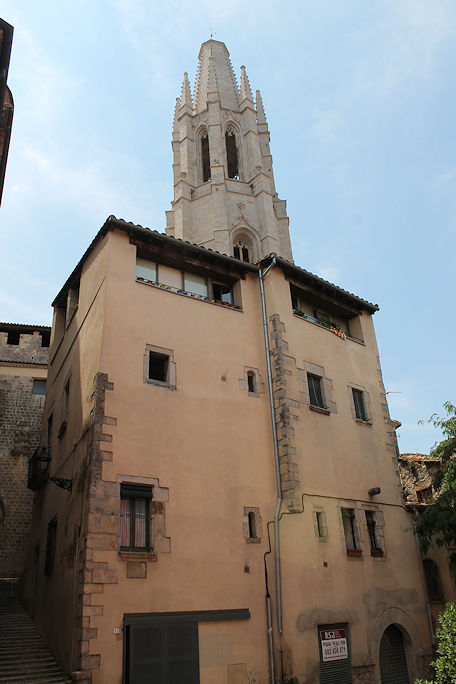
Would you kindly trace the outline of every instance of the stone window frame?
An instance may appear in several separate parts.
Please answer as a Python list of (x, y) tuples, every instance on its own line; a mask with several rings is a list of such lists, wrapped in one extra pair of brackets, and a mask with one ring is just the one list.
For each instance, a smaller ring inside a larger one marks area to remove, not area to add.
[(315, 535), (319, 542), (327, 543), (328, 539), (328, 532), (326, 515), (323, 508), (318, 506), (314, 506), (312, 513), (313, 518), (313, 522)]
[[(130, 544), (122, 544), (122, 523), (121, 526), (121, 533), (120, 546), (121, 552), (133, 552), (146, 553), (154, 551), (150, 534), (151, 510), (150, 503), (153, 497), (153, 487), (149, 485), (125, 483), (121, 483), (120, 488), (120, 497), (121, 501), (129, 501), (130, 510), (129, 517), (130, 517), (128, 537)], [(144, 532), (145, 546), (141, 547), (137, 545), (137, 532), (135, 518), (138, 500), (145, 500), (145, 528)], [(121, 506), (120, 518), (122, 519), (122, 508)]]
[[(259, 507), (243, 507), (243, 513), (242, 522), (244, 538), (245, 538), (247, 544), (257, 544), (261, 543), (263, 534), (262, 527), (262, 521)], [(251, 538), (250, 533), (249, 514), (253, 514), (255, 523), (255, 528), (256, 536)]]
[[(350, 382), (347, 383), (348, 392), (350, 400), (351, 411), (353, 419), (358, 423), (364, 425), (373, 425), (370, 397), (368, 392), (364, 386)], [(356, 413), (353, 392), (353, 390), (357, 390), (361, 392), (363, 396), (364, 408), (366, 416), (366, 421), (356, 417)]]
[[(366, 546), (369, 550), (371, 556), (375, 558), (384, 558), (386, 550), (385, 543), (385, 524), (383, 512), (375, 505), (368, 504), (362, 506), (363, 516), (362, 525), (366, 540)], [(373, 549), (370, 540), (366, 513), (371, 511), (374, 515), (375, 525), (375, 535), (378, 545), (377, 549)]]
[[(243, 378), (239, 379), (239, 387), (242, 391), (246, 391), (249, 397), (259, 398), (260, 394), (265, 394), (265, 387), (263, 382), (258, 368), (248, 366), (244, 366), (243, 373)], [(249, 391), (249, 387), (248, 376), (251, 372), (254, 374), (255, 382), (255, 391), (253, 392)]]
[[(171, 390), (176, 390), (176, 364), (174, 358), (174, 351), (170, 349), (157, 346), (156, 345), (146, 344), (143, 359), (143, 381), (144, 383)], [(151, 352), (160, 356), (167, 357), (167, 364), (166, 381), (157, 380), (149, 377), (149, 361)]]
[[(333, 383), (331, 379), (326, 376), (326, 372), (324, 367), (304, 360), (303, 365), (303, 369), (298, 369), (298, 374), (302, 382), (302, 389), (300, 396), (302, 404), (307, 405), (312, 411), (326, 415), (333, 413), (337, 413), (337, 406), (333, 398)], [(308, 385), (308, 375), (318, 376), (321, 380), (321, 384), (322, 396), (326, 408), (321, 408), (317, 406), (313, 406), (310, 402), (310, 395)]]
[[(131, 560), (134, 561), (142, 560), (149, 561), (156, 561), (158, 553), (171, 553), (171, 538), (166, 536), (165, 503), (169, 502), (169, 488), (160, 486), (158, 478), (145, 477), (128, 475), (117, 475), (117, 481), (119, 485), (119, 533), (117, 542), (117, 546), (120, 559), (127, 561)], [(149, 503), (149, 543), (150, 551), (137, 550), (131, 551), (125, 551), (121, 549), (120, 542), (120, 511), (121, 489), (122, 485), (132, 485), (146, 488), (149, 487), (152, 491), (152, 497)]]

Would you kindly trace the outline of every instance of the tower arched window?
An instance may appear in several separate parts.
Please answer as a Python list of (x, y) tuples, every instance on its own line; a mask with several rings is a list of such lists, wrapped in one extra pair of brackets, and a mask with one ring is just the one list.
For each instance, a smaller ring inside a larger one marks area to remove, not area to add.
[(234, 257), (243, 261), (249, 264), (251, 256), (251, 250), (250, 246), (245, 239), (240, 239), (235, 242), (233, 249), (233, 253)]
[(225, 138), (227, 162), (227, 166), (228, 178), (239, 180), (239, 166), (238, 153), (236, 141), (236, 137), (234, 129), (231, 126), (226, 129)]
[(201, 143), (201, 149), (202, 171), (202, 178), (204, 182), (211, 180), (210, 154), (209, 146), (209, 142), (208, 131), (204, 130), (201, 135), (200, 141)]

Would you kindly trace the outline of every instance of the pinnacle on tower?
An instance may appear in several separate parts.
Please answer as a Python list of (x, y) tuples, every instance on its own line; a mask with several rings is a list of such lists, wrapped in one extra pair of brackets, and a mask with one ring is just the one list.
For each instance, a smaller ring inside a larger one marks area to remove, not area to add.
[(264, 108), (260, 92), (258, 89), (256, 92), (256, 101), (257, 123), (259, 124), (267, 124)]
[(181, 100), (178, 96), (178, 98), (176, 98), (176, 102), (174, 111), (173, 126), (173, 133), (177, 132), (178, 130), (178, 112), (181, 106)]
[(193, 105), (191, 93), (190, 85), (187, 72), (185, 72), (183, 81), (182, 86), (181, 98), (180, 99), (181, 103), (181, 107), (188, 106), (192, 111)]
[(253, 99), (251, 90), (248, 78), (246, 71), (245, 66), (241, 66), (240, 92), (240, 98), (241, 102), (247, 100), (253, 103)]

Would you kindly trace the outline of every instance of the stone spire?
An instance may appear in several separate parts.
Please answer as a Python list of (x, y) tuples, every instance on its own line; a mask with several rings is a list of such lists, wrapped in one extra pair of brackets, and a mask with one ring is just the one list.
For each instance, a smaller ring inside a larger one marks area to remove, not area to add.
[(188, 76), (185, 72), (180, 96), (177, 100), (173, 128), (173, 159), (174, 197), (171, 210), (167, 212), (167, 234), (234, 256), (246, 253), (252, 263), (272, 252), (292, 261), (286, 202), (278, 197), (275, 186), (269, 140), (269, 132), (260, 95), (258, 91), (255, 105), (245, 67), (241, 66), (240, 89), (237, 84), (226, 46), (221, 42), (210, 39), (201, 46), (195, 87), (192, 99)]
[(240, 94), (240, 101), (248, 100), (253, 103), (253, 99), (251, 90), (249, 82), (246, 71), (245, 66), (241, 66)]
[(257, 90), (256, 93), (256, 101), (257, 123), (260, 124), (267, 124), (266, 117), (262, 100), (261, 95), (259, 90)]
[(214, 75), (218, 87), (221, 105), (224, 108), (239, 111), (239, 93), (234, 73), (229, 57), (229, 53), (224, 43), (210, 39), (204, 43), (201, 47), (199, 55), (199, 62), (194, 95), (194, 106), (196, 114), (207, 108), (207, 98), (208, 92), (214, 92), (209, 89), (209, 68), (212, 60), (214, 74), (211, 77), (211, 88), (213, 87)]
[(188, 106), (191, 111), (193, 109), (193, 105), (191, 93), (190, 85), (187, 72), (185, 72), (183, 81), (181, 95), (180, 99), (182, 108)]

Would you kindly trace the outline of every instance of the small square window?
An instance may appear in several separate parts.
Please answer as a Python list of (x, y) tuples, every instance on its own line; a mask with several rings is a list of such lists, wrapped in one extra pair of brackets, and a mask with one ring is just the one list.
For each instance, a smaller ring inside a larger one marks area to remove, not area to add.
[(121, 488), (120, 529), (120, 543), (122, 551), (147, 551), (151, 550), (150, 539), (150, 501), (152, 498), (152, 487), (135, 485), (123, 484)]
[(10, 345), (19, 345), (20, 343), (20, 333), (21, 332), (12, 330), (8, 332), (7, 337), (7, 344)]
[(143, 382), (174, 390), (176, 389), (176, 365), (174, 362), (174, 352), (169, 349), (147, 344), (144, 356), (143, 367)]
[(364, 397), (364, 393), (363, 391), (352, 388), (353, 397), (356, 419), (367, 422), (368, 420), (365, 404)]
[(322, 389), (322, 378), (318, 376), (309, 373), (307, 376), (310, 401), (310, 405), (319, 408), (325, 409), (326, 407), (324, 400)]
[(45, 395), (46, 391), (46, 380), (42, 379), (34, 379), (33, 381), (32, 390), (32, 394), (39, 395)]
[(51, 575), (54, 568), (56, 545), (57, 521), (55, 517), (48, 525), (46, 548), (44, 575)]

